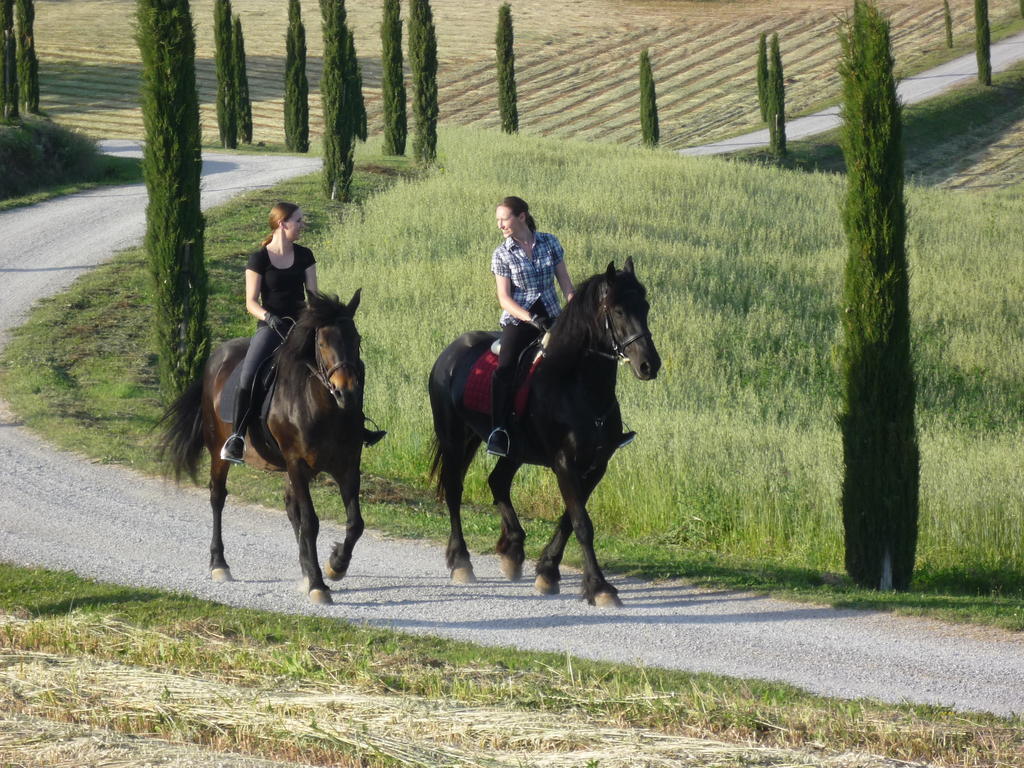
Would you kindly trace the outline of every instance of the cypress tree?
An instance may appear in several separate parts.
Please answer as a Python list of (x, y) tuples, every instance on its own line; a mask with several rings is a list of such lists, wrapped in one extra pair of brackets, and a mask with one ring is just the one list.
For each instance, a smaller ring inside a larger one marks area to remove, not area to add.
[(499, 8), (496, 41), (498, 99), (502, 130), (507, 133), (516, 133), (518, 129), (518, 117), (515, 72), (514, 37), (510, 5), (506, 3)]
[(438, 98), (436, 78), (437, 68), (437, 42), (429, 0), (410, 0), (409, 25), (409, 55), (413, 80), (413, 111), (416, 130), (413, 143), (414, 158), (424, 163), (432, 162), (436, 157)]
[(235, 95), (237, 139), (246, 144), (251, 144), (253, 130), (251, 105), (248, 81), (244, 40), (240, 16), (235, 15), (232, 38), (233, 46), (233, 69), (235, 81), (234, 91)]
[(759, 108), (762, 121), (767, 121), (768, 117), (768, 71), (767, 38), (766, 33), (761, 33), (759, 37), (756, 67), (757, 91)]
[(976, 56), (978, 68), (978, 81), (985, 86), (991, 86), (992, 82), (991, 75), (991, 54), (990, 50), (991, 42), (988, 8), (988, 0), (975, 0), (976, 46)]
[[(953, 48), (952, 16), (949, 4), (949, 0), (943, 0), (944, 10), (944, 22), (947, 48)], [(1024, 0), (1020, 1), (1024, 4)]]
[(348, 200), (354, 163), (354, 148), (356, 137), (366, 137), (366, 115), (362, 99), (358, 62), (355, 57), (354, 42), (347, 27), (344, 0), (320, 0), (323, 20), (324, 60), (321, 85), (324, 114), (324, 149), (323, 188), (326, 195), (332, 199)]
[(402, 29), (399, 0), (384, 0), (383, 9), (383, 20), (381, 28), (382, 54), (382, 87), (384, 126), (384, 155), (404, 155), (407, 136), (406, 94), (403, 67), (402, 40)]
[(643, 144), (649, 147), (656, 147), (660, 137), (654, 80), (648, 50), (644, 48), (640, 57), (640, 119)]
[(768, 100), (767, 117), (770, 139), (770, 151), (778, 157), (784, 156), (786, 152), (785, 111), (785, 94), (784, 77), (779, 46), (778, 34), (772, 34), (767, 86)]
[(33, 0), (16, 0), (17, 22), (17, 66), (21, 106), (27, 113), (39, 114), (39, 96), (38, 63), (34, 43), (34, 7)]
[(353, 127), (354, 137), (364, 142), (368, 139), (368, 121), (362, 91), (362, 76), (354, 41), (354, 34), (350, 28), (346, 37), (345, 64), (345, 102)]
[(888, 22), (875, 6), (865, 0), (856, 0), (852, 17), (840, 33), (842, 56), (839, 68), (843, 86), (841, 141), (849, 177), (842, 218), (849, 246), (843, 295), (841, 364), (844, 395), (839, 421), (842, 431), (845, 469), (842, 492), (847, 571), (859, 586), (877, 589), (908, 589), (912, 576), (916, 548), (919, 488), (919, 455), (914, 417), (915, 395), (910, 346), (909, 282), (905, 243), (905, 217), (901, 109), (897, 95)]
[(14, 26), (14, 0), (0, 0), (0, 30), (2, 30), (2, 50), (0, 50), (0, 105), (2, 105), (2, 116), (6, 121), (15, 120), (19, 117), (18, 94), (18, 77), (16, 63), (16, 38)]
[(230, 0), (214, 0), (214, 22), (215, 60), (217, 83), (216, 111), (221, 145), (226, 148), (235, 148), (237, 144), (237, 108), (236, 104), (232, 23), (232, 13)]
[(174, 398), (199, 376), (210, 344), (207, 322), (207, 277), (204, 259), (204, 220), (200, 207), (201, 135), (195, 72), (195, 43), (192, 19), (187, 0), (138, 0), (137, 37), (142, 59), (142, 106), (145, 131), (143, 170), (148, 194), (145, 245), (152, 280), (160, 389), (165, 401)]
[(286, 58), (284, 112), (285, 139), (288, 149), (295, 152), (307, 152), (309, 148), (309, 128), (308, 83), (306, 72), (306, 46), (304, 26), (301, 19), (300, 0), (289, 0), (289, 23), (286, 41)]

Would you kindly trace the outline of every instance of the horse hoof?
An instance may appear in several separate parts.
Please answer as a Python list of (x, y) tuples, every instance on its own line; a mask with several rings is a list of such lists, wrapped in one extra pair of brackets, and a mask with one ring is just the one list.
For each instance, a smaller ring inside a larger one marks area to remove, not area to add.
[(340, 580), (345, 577), (347, 570), (336, 571), (329, 563), (325, 564), (323, 571), (327, 578), (335, 581)]
[(600, 608), (619, 608), (623, 607), (623, 604), (616, 594), (609, 592), (601, 592), (595, 595), (594, 602), (595, 605)]
[(211, 570), (211, 579), (215, 582), (230, 582), (234, 580), (232, 576), (229, 568), (215, 568)]
[(333, 601), (329, 591), (325, 589), (315, 589), (308, 592), (311, 603), (323, 605), (328, 605), (333, 604)]
[(522, 577), (522, 563), (518, 562), (511, 558), (507, 557), (501, 557), (500, 562), (500, 569), (503, 575), (509, 580), (514, 582), (519, 581)]
[(471, 566), (454, 568), (451, 573), (451, 582), (455, 584), (467, 585), (476, 583), (476, 578), (473, 570)]
[(542, 575), (538, 575), (535, 580), (534, 588), (537, 593), (541, 595), (555, 595), (560, 593), (558, 581), (553, 581)]

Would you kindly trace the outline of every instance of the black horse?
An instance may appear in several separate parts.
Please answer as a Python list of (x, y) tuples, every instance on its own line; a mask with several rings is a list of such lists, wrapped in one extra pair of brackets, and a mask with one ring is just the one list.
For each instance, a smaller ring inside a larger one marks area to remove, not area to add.
[[(251, 418), (244, 461), (265, 470), (286, 472), (285, 504), (299, 547), (299, 560), (312, 603), (332, 603), (317, 558), (316, 541), (320, 524), (309, 492), (310, 480), (325, 471), (338, 483), (348, 516), (345, 543), (336, 543), (325, 568), (329, 579), (342, 579), (364, 528), (359, 501), (361, 452), (363, 443), (362, 391), (365, 371), (359, 356), (360, 340), (353, 318), (361, 298), (358, 289), (348, 305), (324, 294), (310, 293), (307, 307), (273, 357), (279, 374), (264, 429), (257, 418)], [(231, 464), (220, 458), (220, 450), (233, 425), (219, 416), (222, 392), (232, 373), (244, 358), (249, 338), (235, 338), (217, 347), (208, 360), (202, 374), (164, 414), (164, 452), (178, 480), (186, 470), (195, 480), (200, 453), (205, 445), (211, 459), (209, 488), (213, 519), (210, 568), (213, 580), (231, 581), (221, 535), (221, 516), (227, 493), (226, 480)]]
[[(615, 391), (618, 362), (628, 361), (637, 379), (654, 380), (662, 364), (649, 331), (646, 290), (636, 277), (631, 258), (619, 272), (611, 262), (605, 272), (585, 280), (552, 327), (542, 361), (535, 368), (525, 410), (512, 431), (513, 455), (500, 459), (487, 479), (503, 523), (497, 546), (505, 576), (515, 581), (522, 576), (525, 534), (510, 500), (512, 478), (525, 462), (552, 468), (566, 507), (553, 536), (537, 562), (535, 588), (544, 595), (559, 592), (560, 564), (568, 537), (575, 531), (584, 557), (583, 595), (590, 604), (620, 605), (617, 590), (606, 581), (597, 562), (593, 546), (593, 527), (585, 505), (622, 438), (622, 423)], [(496, 338), (495, 334), (476, 330), (458, 337), (437, 359), (428, 382), (435, 429), (431, 474), (438, 479), (438, 496), (447, 500), (451, 524), (446, 560), (454, 582), (467, 583), (475, 580), (461, 525), (460, 508), (465, 474), (491, 424), (489, 415), (467, 408), (463, 393), (472, 368)]]

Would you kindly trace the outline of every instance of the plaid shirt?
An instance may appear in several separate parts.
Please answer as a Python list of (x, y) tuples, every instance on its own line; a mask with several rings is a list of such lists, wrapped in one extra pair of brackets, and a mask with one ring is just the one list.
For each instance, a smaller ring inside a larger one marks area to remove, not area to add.
[[(528, 259), (523, 249), (509, 236), (493, 253), (491, 270), (495, 275), (510, 278), (512, 286), (512, 299), (525, 309), (529, 309), (537, 300), (541, 300), (548, 315), (553, 319), (561, 312), (555, 289), (555, 267), (564, 260), (564, 251), (557, 238), (552, 234), (536, 232), (532, 259)], [(500, 321), (501, 326), (521, 323), (507, 312), (503, 312)]]

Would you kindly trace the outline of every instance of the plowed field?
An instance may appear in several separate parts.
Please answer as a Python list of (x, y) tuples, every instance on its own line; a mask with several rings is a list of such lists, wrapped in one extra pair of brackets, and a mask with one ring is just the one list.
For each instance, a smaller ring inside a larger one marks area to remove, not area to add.
[[(722, 137), (754, 125), (757, 120), (753, 66), (758, 33), (780, 33), (791, 114), (838, 97), (838, 82), (834, 64), (838, 51), (835, 30), (849, 3), (832, 0), (781, 0), (777, 2), (642, 2), (517, 0), (514, 7), (521, 130), (526, 133), (631, 143), (638, 143), (638, 55), (643, 48), (650, 48), (658, 93), (663, 147), (678, 148)], [(56, 0), (36, 0), (36, 38), (41, 61), (42, 108), (59, 121), (103, 137), (141, 137), (142, 125), (138, 104), (139, 55), (133, 38), (135, 3), (130, 0), (101, 0), (69, 3)], [(459, 0), (433, 0), (440, 56), (439, 79), (442, 121), (497, 128), (494, 63), (495, 4)], [(233, 4), (244, 25), (256, 141), (277, 142), (283, 139), (281, 115), (286, 4), (278, 0), (248, 0)], [(932, 0), (881, 2), (891, 16), (898, 67), (910, 68), (944, 44), (941, 4)], [(371, 124), (380, 125), (379, 2), (349, 3), (349, 18), (355, 30)], [(212, 0), (197, 0), (192, 5), (197, 34), (197, 67), (205, 136), (215, 137)], [(318, 4), (308, 0), (304, 5), (309, 51), (312, 133), (317, 136), (321, 117), (318, 93), (322, 45)], [(954, 0), (955, 33), (960, 40), (973, 34), (972, 4)], [(1018, 14), (1017, 0), (994, 0), (989, 6), (993, 21)]]

